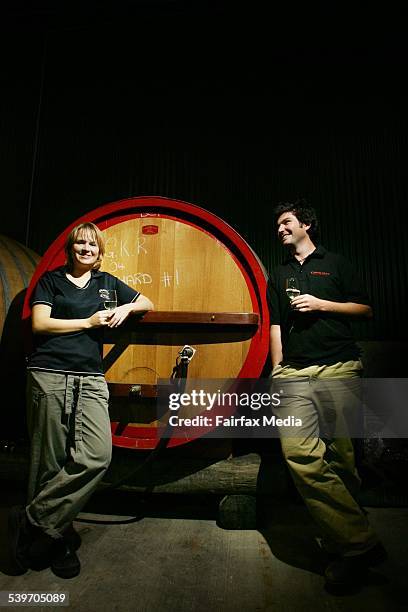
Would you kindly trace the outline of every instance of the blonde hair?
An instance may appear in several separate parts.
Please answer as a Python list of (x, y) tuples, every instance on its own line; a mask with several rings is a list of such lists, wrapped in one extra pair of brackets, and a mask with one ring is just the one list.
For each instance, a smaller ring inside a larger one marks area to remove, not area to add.
[(93, 267), (94, 271), (100, 268), (105, 251), (105, 241), (102, 233), (98, 227), (92, 222), (86, 222), (78, 225), (71, 230), (66, 240), (65, 246), (66, 264), (69, 271), (72, 271), (74, 267), (74, 261), (72, 251), (73, 244), (77, 241), (80, 234), (81, 233), (87, 234), (90, 238), (96, 242), (99, 248), (98, 258)]

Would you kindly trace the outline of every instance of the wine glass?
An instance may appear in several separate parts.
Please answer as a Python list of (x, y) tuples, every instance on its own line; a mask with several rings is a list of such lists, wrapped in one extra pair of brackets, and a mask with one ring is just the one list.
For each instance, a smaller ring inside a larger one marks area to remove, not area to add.
[(117, 297), (116, 290), (106, 289), (100, 290), (100, 294), (104, 302), (104, 308), (108, 310), (114, 310), (117, 306)]
[(286, 294), (287, 294), (290, 301), (291, 301), (300, 294), (300, 291), (298, 282), (297, 278), (293, 277), (291, 277), (286, 279)]

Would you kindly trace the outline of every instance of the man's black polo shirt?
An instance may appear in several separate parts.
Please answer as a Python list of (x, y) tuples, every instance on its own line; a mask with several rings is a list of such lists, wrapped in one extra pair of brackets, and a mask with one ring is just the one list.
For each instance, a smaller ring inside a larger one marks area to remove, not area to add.
[(290, 307), (290, 301), (286, 294), (285, 280), (289, 277), (297, 277), (301, 294), (309, 294), (319, 298), (335, 302), (352, 302), (362, 304), (369, 304), (368, 297), (358, 277), (349, 262), (341, 255), (328, 251), (319, 245), (312, 254), (308, 256), (302, 265), (292, 256), (276, 268), (268, 283), (268, 298), (270, 310), (271, 325), (281, 325), (283, 353), (283, 365), (290, 365), (295, 367), (313, 365), (329, 365), (337, 362), (359, 359), (360, 352), (354, 340), (351, 328), (350, 318), (339, 314), (318, 312), (304, 313), (293, 311)]

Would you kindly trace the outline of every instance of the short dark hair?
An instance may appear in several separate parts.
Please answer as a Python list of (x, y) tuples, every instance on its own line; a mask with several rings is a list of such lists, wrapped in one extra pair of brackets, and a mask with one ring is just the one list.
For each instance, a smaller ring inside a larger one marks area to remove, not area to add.
[(311, 239), (315, 241), (319, 238), (319, 224), (316, 212), (314, 208), (310, 206), (304, 198), (296, 200), (295, 202), (281, 202), (274, 208), (274, 217), (275, 223), (282, 214), (286, 212), (291, 212), (296, 217), (299, 222), (311, 226), (307, 231)]

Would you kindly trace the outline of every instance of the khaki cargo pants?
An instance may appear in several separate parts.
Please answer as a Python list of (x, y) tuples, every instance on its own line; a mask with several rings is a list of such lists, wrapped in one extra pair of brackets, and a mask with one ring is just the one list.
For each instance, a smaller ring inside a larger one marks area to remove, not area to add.
[(272, 373), (274, 391), (281, 391), (281, 405), (273, 411), (278, 418), (291, 415), (302, 420), (301, 427), (281, 427), (280, 432), (282, 452), (294, 481), (322, 535), (325, 549), (348, 556), (361, 553), (371, 548), (379, 540), (355, 498), (361, 482), (355, 467), (353, 444), (347, 434), (348, 422), (352, 422), (351, 428), (355, 427), (362, 409), (359, 391), (362, 366), (360, 361), (347, 361), (328, 366), (311, 366), (301, 369), (285, 366), (275, 366)]
[(29, 371), (27, 384), (28, 402), (28, 426), (31, 443), (31, 460), (29, 476), (27, 514), (31, 522), (52, 537), (59, 538), (81, 510), (101, 480), (110, 463), (112, 450), (110, 424), (108, 409), (108, 389), (104, 376), (80, 375), (70, 375), (41, 371)]

